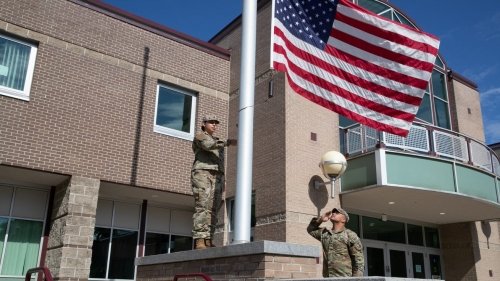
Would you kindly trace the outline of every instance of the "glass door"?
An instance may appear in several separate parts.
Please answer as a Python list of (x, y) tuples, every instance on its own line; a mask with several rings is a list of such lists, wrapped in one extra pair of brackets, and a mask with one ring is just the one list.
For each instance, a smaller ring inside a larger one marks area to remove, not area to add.
[(389, 246), (388, 250), (389, 256), (389, 263), (390, 276), (393, 277), (404, 277), (404, 278), (408, 277), (407, 263), (407, 259), (406, 258), (407, 253), (408, 252), (403, 249), (391, 247)]
[(435, 254), (431, 254), (429, 255), (430, 265), (430, 270), (431, 278), (434, 279), (444, 279), (442, 275), (441, 268), (441, 262), (440, 255)]
[(422, 253), (416, 252), (412, 252), (412, 264), (413, 276), (414, 278), (425, 279), (426, 277), (425, 271), (424, 254)]
[(384, 248), (376, 245), (370, 246), (366, 245), (366, 272), (368, 276), (386, 276), (385, 252)]
[(409, 250), (403, 245), (399, 245), (390, 243), (369, 241), (363, 241), (366, 251), (366, 267), (365, 272), (367, 276), (385, 276), (406, 278), (410, 277)]

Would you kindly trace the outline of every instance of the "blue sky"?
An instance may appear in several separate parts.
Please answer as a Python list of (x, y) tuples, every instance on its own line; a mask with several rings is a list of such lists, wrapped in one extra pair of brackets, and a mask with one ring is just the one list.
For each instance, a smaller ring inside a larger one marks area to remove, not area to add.
[[(440, 52), (449, 66), (456, 72), (475, 82), (478, 86), (481, 97), (484, 127), (487, 144), (500, 142), (500, 0), (479, 0), (475, 1), (465, 0), (388, 0), (414, 20), (421, 29), (439, 37), (441, 41)], [(156, 0), (102, 0), (104, 2), (157, 22), (168, 27), (206, 41), (208, 40), (241, 13), (243, 0), (190, 0), (178, 1)]]

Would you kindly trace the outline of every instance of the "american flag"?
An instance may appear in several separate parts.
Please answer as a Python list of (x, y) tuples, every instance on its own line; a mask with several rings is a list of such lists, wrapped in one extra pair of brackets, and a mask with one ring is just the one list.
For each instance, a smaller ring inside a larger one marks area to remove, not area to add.
[(272, 64), (276, 70), (286, 72), (289, 84), (295, 92), (316, 103), (358, 122), (379, 130), (406, 137), (417, 112), (432, 72), (440, 41), (434, 36), (389, 20), (364, 9), (346, 0), (276, 0), (273, 24)]

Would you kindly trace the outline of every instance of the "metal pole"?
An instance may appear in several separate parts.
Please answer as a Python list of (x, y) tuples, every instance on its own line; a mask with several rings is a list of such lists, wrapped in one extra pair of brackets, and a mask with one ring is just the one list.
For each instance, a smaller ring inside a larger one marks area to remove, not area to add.
[(257, 4), (257, 0), (244, 0), (243, 7), (242, 24), (241, 63), (239, 109), (238, 135), (237, 173), (236, 183), (234, 233), (233, 244), (237, 244), (250, 242), (251, 206), (252, 184), (253, 152), (253, 127), (254, 105), (255, 63), (256, 41), (256, 24)]

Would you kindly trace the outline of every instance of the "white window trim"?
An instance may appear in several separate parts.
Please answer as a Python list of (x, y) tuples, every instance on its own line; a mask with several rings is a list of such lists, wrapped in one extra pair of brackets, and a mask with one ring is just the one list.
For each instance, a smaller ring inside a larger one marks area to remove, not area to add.
[[(157, 86), (155, 107), (154, 122), (154, 132), (171, 136), (191, 141), (194, 139), (194, 135), (196, 131), (195, 124), (196, 111), (197, 101), (197, 95), (193, 93), (177, 88), (163, 84), (159, 83)], [(192, 96), (191, 114), (190, 127), (190, 132), (188, 133), (174, 129), (161, 126), (156, 124), (158, 109), (158, 104), (160, 87), (164, 87), (178, 92), (187, 95)]]
[(33, 77), (34, 70), (35, 66), (35, 62), (37, 54), (37, 46), (23, 41), (18, 40), (3, 34), (0, 34), (0, 37), (21, 44), (31, 47), (28, 64), (25, 83), (22, 91), (10, 88), (4, 86), (0, 86), (0, 95), (3, 95), (23, 100), (28, 101), (30, 100), (30, 94)]

